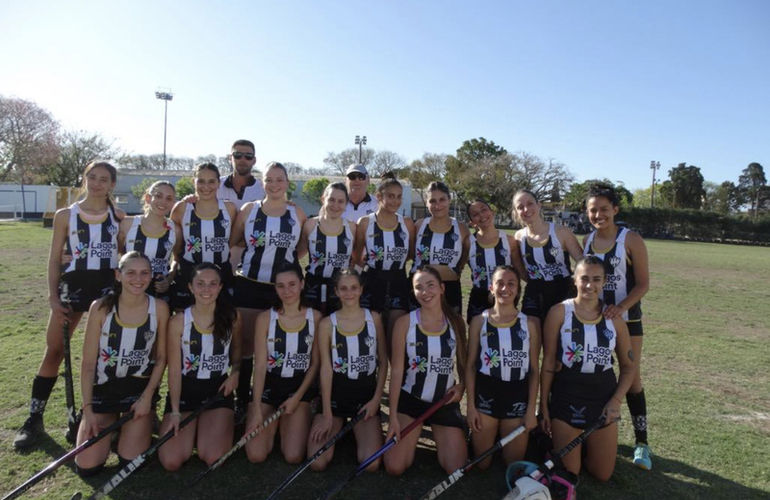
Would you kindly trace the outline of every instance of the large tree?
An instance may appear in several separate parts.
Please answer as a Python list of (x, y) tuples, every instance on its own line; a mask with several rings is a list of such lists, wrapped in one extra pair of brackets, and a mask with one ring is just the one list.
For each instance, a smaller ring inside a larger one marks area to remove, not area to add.
[(616, 184), (606, 178), (604, 179), (592, 179), (579, 183), (573, 183), (565, 196), (563, 201), (564, 205), (572, 210), (581, 211), (585, 209), (585, 200), (591, 186), (599, 184), (609, 186), (614, 188), (620, 207), (629, 207), (633, 205), (634, 201), (634, 194), (621, 184)]
[(362, 163), (368, 168), (375, 156), (375, 150), (371, 148), (363, 148), (361, 161), (359, 162), (359, 148), (350, 148), (338, 153), (333, 152), (329, 152), (323, 162), (328, 169), (335, 175), (344, 175), (347, 169), (350, 165)]
[(764, 170), (761, 164), (752, 161), (739, 177), (738, 187), (745, 202), (750, 204), (752, 214), (756, 216), (759, 210), (761, 210), (767, 199), (766, 191), (767, 181)]
[(370, 177), (376, 178), (387, 172), (396, 172), (406, 167), (407, 161), (404, 157), (392, 151), (386, 150), (378, 150), (375, 154), (370, 163), (366, 165)]
[(421, 159), (414, 160), (410, 165), (400, 170), (399, 176), (408, 179), (414, 189), (416, 189), (423, 201), (426, 202), (424, 190), (432, 181), (443, 181), (445, 176), (447, 155), (443, 154), (424, 153)]
[(114, 146), (114, 140), (106, 139), (98, 133), (92, 133), (80, 130), (70, 130), (62, 133), (59, 138), (59, 155), (55, 162), (46, 169), (46, 176), (49, 183), (59, 186), (75, 186), (80, 185), (85, 167), (94, 160), (104, 160), (109, 161), (118, 158), (121, 154), (121, 150)]
[(46, 166), (54, 162), (58, 154), (58, 136), (59, 124), (47, 110), (30, 101), (0, 96), (0, 181), (14, 181), (22, 183), (30, 183), (41, 178)]
[(306, 181), (303, 186), (301, 192), (301, 196), (307, 201), (315, 205), (321, 205), (321, 197), (326, 187), (329, 183), (328, 179), (324, 177), (319, 178), (316, 178)]
[(706, 192), (703, 186), (704, 179), (699, 168), (692, 165), (687, 167), (686, 163), (680, 163), (677, 167), (673, 168), (669, 171), (669, 177), (671, 181), (673, 190), (673, 200), (675, 208), (680, 208), (701, 209)]
[(740, 204), (737, 188), (734, 183), (730, 181), (726, 181), (720, 184), (708, 181), (704, 183), (704, 188), (706, 193), (703, 206), (705, 210), (718, 213), (725, 215), (736, 211)]

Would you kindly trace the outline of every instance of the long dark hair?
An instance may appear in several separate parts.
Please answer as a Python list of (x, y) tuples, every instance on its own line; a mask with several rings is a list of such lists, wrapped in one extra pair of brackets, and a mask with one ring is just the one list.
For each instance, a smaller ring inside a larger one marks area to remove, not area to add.
[[(461, 315), (456, 312), (449, 304), (444, 293), (441, 294), (441, 306), (442, 312), (455, 332), (457, 339), (457, 363), (459, 367), (463, 367), (466, 356), (466, 352), (467, 340), (465, 323)], [(439, 272), (433, 266), (425, 265), (418, 268), (412, 277), (413, 282), (418, 273), (427, 273), (433, 276), (440, 285), (444, 283)], [(462, 377), (463, 371), (458, 370)]]
[[(283, 262), (278, 268), (275, 274), (277, 281), (277, 275), (285, 273), (293, 273), (299, 278), (300, 282), (305, 281), (301, 267), (297, 263)], [(309, 307), (309, 303), (306, 298), (304, 286), (300, 290), (300, 297), (299, 304), (300, 308), (305, 308)], [(280, 312), (283, 308), (282, 300), (278, 297), (274, 306), (274, 310)]]
[(213, 334), (216, 339), (225, 342), (229, 341), (232, 335), (234, 326), (237, 319), (237, 309), (229, 303), (225, 296), (224, 281), (224, 274), (220, 267), (215, 264), (208, 262), (204, 262), (194, 267), (190, 280), (190, 285), (197, 275), (206, 270), (212, 270), (216, 272), (219, 278), (222, 288), (217, 296), (215, 305)]
[[(120, 281), (114, 280), (112, 285), (112, 289), (102, 298), (99, 305), (99, 309), (104, 309), (108, 311), (117, 306), (119, 298), (122, 293), (122, 285)], [(151, 262), (147, 256), (136, 251), (131, 251), (122, 256), (118, 263), (118, 270), (122, 272), (127, 263), (135, 259), (145, 260), (148, 266), (152, 271)]]
[[(86, 178), (93, 169), (100, 167), (107, 170), (113, 183), (117, 182), (117, 169), (108, 162), (96, 160), (87, 165), (82, 175), (82, 185), (80, 195), (81, 197), (85, 192)], [(111, 212), (114, 219), (119, 223), (122, 219), (117, 214), (114, 201), (112, 197), (112, 193), (111, 192), (107, 194), (106, 200), (108, 207)]]
[[(492, 285), (493, 283), (492, 277), (499, 271), (509, 271), (514, 273), (517, 279), (517, 293), (514, 299), (514, 306), (517, 307), (520, 299), (522, 290), (521, 285), (522, 278), (518, 270), (514, 267), (510, 265), (498, 265), (489, 277), (489, 284)], [(490, 293), (489, 296), (489, 302), (490, 306), (494, 306), (495, 302), (494, 294)]]

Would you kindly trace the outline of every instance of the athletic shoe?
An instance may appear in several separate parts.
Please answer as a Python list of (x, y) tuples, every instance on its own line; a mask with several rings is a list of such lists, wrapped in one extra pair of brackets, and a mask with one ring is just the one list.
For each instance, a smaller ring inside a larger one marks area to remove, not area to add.
[(34, 416), (29, 416), (17, 434), (14, 440), (14, 447), (18, 450), (29, 448), (34, 444), (40, 434), (45, 431), (42, 415), (38, 415)]
[(649, 446), (645, 444), (641, 443), (637, 443), (634, 452), (634, 456), (633, 463), (638, 467), (644, 470), (650, 470), (652, 467), (651, 456), (651, 452)]

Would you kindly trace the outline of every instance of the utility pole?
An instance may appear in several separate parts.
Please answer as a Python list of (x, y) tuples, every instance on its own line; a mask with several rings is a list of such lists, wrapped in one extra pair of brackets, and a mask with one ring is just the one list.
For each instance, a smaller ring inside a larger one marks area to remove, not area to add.
[(650, 167), (652, 170), (652, 174), (651, 197), (651, 208), (654, 208), (655, 185), (656, 183), (656, 172), (660, 167), (660, 162), (653, 160), (650, 165)]

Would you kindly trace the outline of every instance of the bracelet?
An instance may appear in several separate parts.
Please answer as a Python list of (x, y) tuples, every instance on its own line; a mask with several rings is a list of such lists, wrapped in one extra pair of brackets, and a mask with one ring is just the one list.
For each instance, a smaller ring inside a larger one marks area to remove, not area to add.
[(172, 418), (174, 417), (181, 418), (181, 412), (172, 412), (169, 414)]
[(88, 406), (92, 406), (92, 403), (90, 402), (88, 403), (83, 405), (82, 408), (83, 409), (84, 409)]
[(612, 398), (613, 399), (617, 400), (621, 405), (622, 403), (622, 401), (620, 399), (613, 395)]

